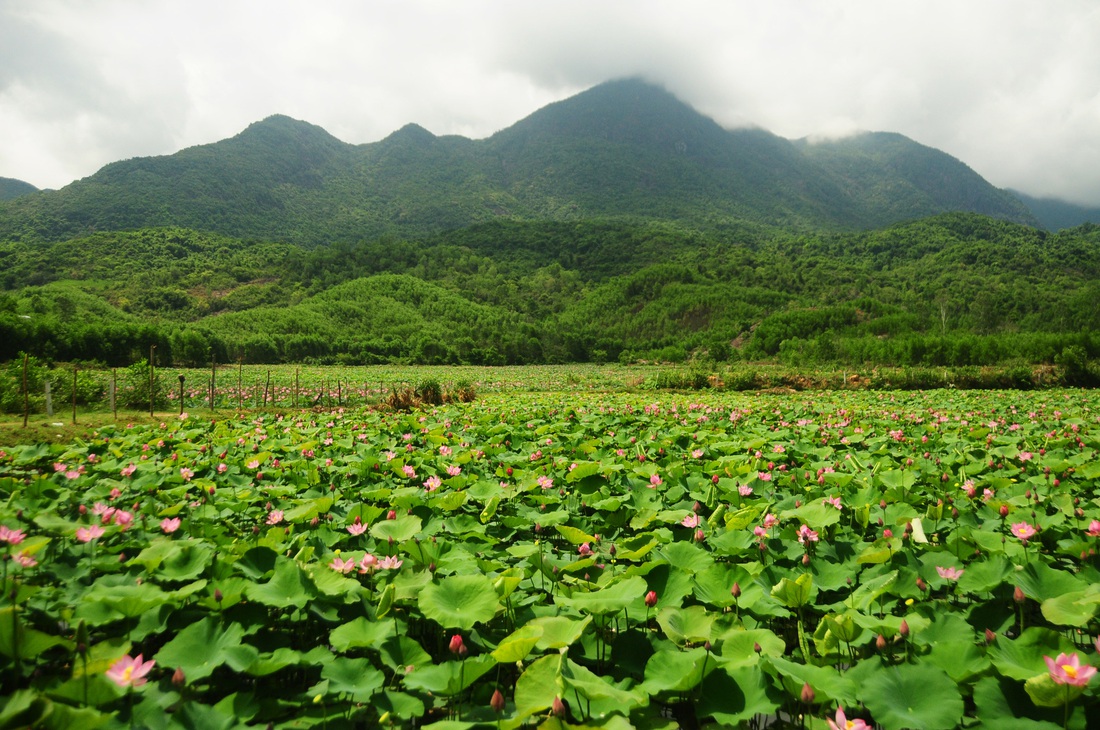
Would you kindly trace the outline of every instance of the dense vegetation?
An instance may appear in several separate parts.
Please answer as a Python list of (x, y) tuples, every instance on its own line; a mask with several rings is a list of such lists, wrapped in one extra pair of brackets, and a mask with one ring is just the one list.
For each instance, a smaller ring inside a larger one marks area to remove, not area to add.
[(1100, 228), (1088, 225), (1054, 234), (973, 214), (947, 214), (870, 232), (798, 234), (745, 223), (707, 232), (668, 222), (591, 221), (570, 223), (495, 222), (416, 240), (388, 238), (318, 247), (229, 238), (182, 229), (106, 232), (59, 243), (0, 242), (0, 360), (24, 351), (50, 359), (130, 364), (156, 343), (160, 362), (195, 366), (209, 361), (382, 363), (387, 362), (502, 364), (584, 361), (778, 360), (795, 366), (815, 364), (961, 366), (1014, 362), (1050, 364), (1068, 356), (1083, 360), (1099, 355)]
[(22, 196), (0, 204), (0, 240), (59, 241), (98, 231), (176, 226), (233, 236), (312, 245), (373, 239), (386, 233), (410, 239), (501, 219), (575, 221), (604, 216), (683, 221), (710, 230), (736, 219), (803, 229), (865, 229), (952, 210), (967, 210), (1034, 225), (1037, 221), (1016, 197), (991, 185), (957, 159), (897, 135), (866, 134), (839, 142), (793, 142), (759, 129), (726, 130), (659, 88), (631, 80), (608, 83), (543, 109), (484, 140), (437, 136), (411, 124), (376, 143), (347, 145), (314, 125), (279, 116), (257, 122), (232, 139), (186, 149), (173, 155), (116, 162), (60, 191)]

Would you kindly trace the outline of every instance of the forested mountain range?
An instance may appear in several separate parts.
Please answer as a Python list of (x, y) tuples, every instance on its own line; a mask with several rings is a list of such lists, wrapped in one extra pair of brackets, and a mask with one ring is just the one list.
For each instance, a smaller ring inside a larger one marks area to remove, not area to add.
[(1049, 234), (1013, 194), (996, 189), (958, 160), (896, 134), (876, 133), (832, 141), (787, 140), (759, 129), (726, 130), (656, 87), (634, 80), (606, 84), (543, 109), (484, 140), (437, 136), (412, 124), (371, 145), (348, 145), (317, 127), (285, 117), (269, 117), (231, 139), (170, 155), (117, 162), (61, 190), (31, 193), (0, 203), (0, 362), (25, 351), (50, 359), (129, 364), (155, 344), (161, 361), (197, 365), (210, 360), (499, 364), (604, 360), (777, 360), (794, 364), (978, 365), (1004, 362), (1035, 363), (1100, 355), (1100, 227), (1089, 224)]
[(375, 144), (345, 144), (318, 127), (278, 115), (254, 124), (233, 138), (163, 156), (119, 161), (58, 191), (21, 197), (0, 205), (0, 239), (58, 240), (97, 231), (176, 226), (240, 237), (317, 244), (368, 239), (381, 235), (420, 236), (496, 220), (583, 220), (595, 217), (636, 217), (711, 226), (735, 219), (802, 229), (866, 229), (948, 211), (963, 210), (1034, 225), (1038, 222), (1014, 195), (995, 188), (959, 160), (896, 134), (868, 134), (836, 141), (790, 141), (760, 129), (724, 129), (662, 89), (635, 79), (607, 83), (545, 108), (483, 140), (434, 135), (411, 123)]

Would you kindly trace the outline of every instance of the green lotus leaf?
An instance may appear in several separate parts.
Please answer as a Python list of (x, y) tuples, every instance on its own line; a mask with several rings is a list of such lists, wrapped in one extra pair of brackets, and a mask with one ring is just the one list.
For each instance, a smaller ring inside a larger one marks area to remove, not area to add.
[(556, 525), (555, 528), (567, 541), (574, 545), (580, 545), (584, 543), (595, 544), (596, 538), (582, 530), (566, 525)]
[(364, 617), (359, 617), (336, 628), (330, 633), (329, 642), (336, 651), (342, 652), (358, 648), (373, 648), (394, 635), (396, 630), (393, 621), (374, 621)]
[(961, 685), (984, 673), (991, 666), (991, 662), (984, 649), (971, 641), (963, 642), (938, 642), (932, 645), (932, 649), (927, 658), (929, 662), (941, 668), (950, 676), (952, 680)]
[[(761, 657), (772, 656), (776, 657), (783, 656), (786, 650), (786, 643), (769, 629), (747, 629), (737, 626), (719, 635), (716, 640), (720, 643), (720, 654), (726, 666), (756, 665)], [(760, 648), (759, 652), (755, 651), (757, 644)]]
[(482, 575), (459, 575), (446, 577), (439, 582), (427, 585), (418, 595), (418, 605), (424, 616), (437, 622), (445, 629), (454, 628), (468, 630), (476, 624), (491, 620), (501, 608), (492, 580)]
[(684, 542), (673, 543), (662, 548), (658, 552), (659, 557), (667, 561), (669, 565), (679, 571), (696, 574), (706, 571), (714, 565), (714, 561), (708, 552), (693, 542)]
[(627, 689), (613, 685), (610, 681), (565, 657), (561, 669), (561, 676), (566, 698), (579, 694), (586, 707), (586, 712), (595, 719), (601, 719), (613, 714), (628, 714), (632, 709), (648, 705), (648, 694), (639, 688)]
[(329, 680), (329, 692), (336, 694), (347, 694), (354, 702), (368, 702), (371, 698), (385, 683), (385, 675), (371, 664), (368, 659), (336, 657), (322, 665), (321, 677)]
[(471, 685), (481, 677), (496, 667), (498, 662), (490, 655), (486, 654), (459, 661), (448, 661), (440, 664), (414, 668), (410, 673), (404, 675), (403, 682), (407, 688), (449, 697), (454, 696)]
[(536, 646), (541, 651), (562, 649), (570, 646), (579, 640), (592, 620), (591, 615), (580, 618), (565, 616), (550, 616), (546, 617), (540, 617), (528, 622), (524, 627), (531, 631), (540, 630), (541, 634)]
[(51, 635), (27, 626), (11, 606), (0, 610), (0, 653), (10, 658), (33, 659), (43, 652), (56, 646), (63, 646), (70, 652), (73, 647), (73, 642), (63, 637)]
[(1026, 629), (1015, 641), (1000, 636), (989, 648), (988, 654), (998, 672), (1004, 676), (1023, 681), (1048, 671), (1044, 656), (1056, 657), (1060, 653), (1069, 653), (1075, 651), (1074, 645), (1052, 629), (1036, 627)]
[(281, 558), (276, 563), (274, 573), (270, 581), (263, 583), (254, 583), (246, 588), (245, 593), (249, 599), (265, 605), (280, 608), (294, 607), (301, 608), (318, 595), (313, 583), (297, 563), (291, 559)]
[(832, 667), (821, 667), (792, 662), (779, 657), (771, 657), (766, 660), (783, 679), (783, 683), (788, 693), (798, 697), (803, 684), (809, 684), (817, 695), (817, 702), (831, 700), (843, 705), (858, 704), (862, 689), (851, 679), (838, 673)]
[(609, 615), (631, 607), (640, 609), (643, 605), (643, 600), (648, 588), (645, 580), (638, 576), (633, 576), (596, 590), (588, 592), (577, 590), (567, 598), (563, 596), (558, 599), (559, 603), (583, 612), (596, 615)]
[(529, 623), (522, 626), (501, 641), (491, 655), (500, 663), (514, 663), (525, 659), (543, 637), (543, 627)]
[(894, 570), (861, 583), (857, 589), (845, 600), (845, 604), (859, 612), (865, 612), (883, 595), (892, 589), (898, 577), (898, 571)]
[(403, 542), (411, 539), (421, 531), (422, 527), (421, 519), (414, 515), (405, 515), (391, 520), (385, 520), (378, 522), (371, 526), (369, 534), (377, 540), (385, 542), (391, 538), (396, 542)]
[(677, 644), (706, 642), (710, 640), (713, 626), (717, 615), (708, 613), (703, 606), (690, 606), (685, 608), (668, 607), (661, 610), (657, 615), (657, 621), (669, 639)]
[(425, 666), (433, 663), (430, 656), (414, 638), (403, 636), (390, 636), (378, 646), (379, 653), (384, 664), (392, 670), (404, 673), (407, 667)]
[(562, 665), (565, 658), (560, 654), (552, 654), (541, 658), (527, 666), (516, 682), (515, 694), (516, 722), (551, 709), (555, 697), (562, 697), (564, 693), (564, 685), (562, 677)]
[(223, 627), (215, 617), (209, 616), (184, 628), (155, 655), (158, 666), (182, 669), (188, 681), (193, 682), (209, 676), (219, 665), (228, 664), (235, 670), (244, 671), (259, 658), (259, 652), (253, 647), (241, 643), (244, 632), (239, 624), (233, 622)]
[(811, 573), (803, 573), (794, 580), (783, 578), (771, 589), (771, 596), (781, 604), (789, 608), (798, 608), (809, 603), (813, 593), (813, 579)]
[(1044, 563), (1037, 561), (1032, 561), (1012, 578), (1028, 598), (1041, 602), (1069, 593), (1082, 592), (1090, 585), (1070, 573), (1050, 567)]
[(724, 667), (719, 671), (710, 672), (702, 684), (696, 709), (697, 716), (712, 719), (722, 727), (738, 727), (758, 715), (767, 716), (773, 714), (780, 704), (778, 696), (765, 674), (754, 667)]
[(705, 678), (705, 674), (717, 668), (718, 660), (712, 657), (706, 649), (700, 647), (684, 651), (657, 651), (649, 659), (645, 667), (645, 680), (639, 688), (651, 695), (662, 692), (684, 693), (696, 686)]
[(1056, 625), (1083, 628), (1088, 626), (1096, 614), (1098, 605), (1100, 605), (1100, 585), (1090, 584), (1085, 590), (1070, 592), (1042, 601), (1040, 609), (1043, 615), (1047, 620)]
[(925, 664), (903, 664), (882, 668), (868, 677), (860, 688), (859, 695), (870, 711), (877, 725), (887, 730), (903, 730), (907, 728), (920, 728), (924, 730), (951, 730), (959, 725), (964, 713), (964, 702), (957, 684), (940, 668)]

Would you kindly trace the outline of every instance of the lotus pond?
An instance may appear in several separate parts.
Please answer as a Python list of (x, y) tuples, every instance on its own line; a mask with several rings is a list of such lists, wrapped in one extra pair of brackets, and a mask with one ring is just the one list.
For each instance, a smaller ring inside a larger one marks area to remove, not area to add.
[(1100, 727), (1097, 696), (1100, 509), (1100, 404), (1092, 391), (1041, 392), (815, 393), (811, 395), (704, 396), (511, 393), (410, 413), (336, 409), (243, 415), (195, 413), (148, 426), (109, 425), (77, 443), (6, 446), (0, 453), (0, 546), (4, 592), (0, 600), (0, 727), (296, 728), (737, 727), (1016, 728)]

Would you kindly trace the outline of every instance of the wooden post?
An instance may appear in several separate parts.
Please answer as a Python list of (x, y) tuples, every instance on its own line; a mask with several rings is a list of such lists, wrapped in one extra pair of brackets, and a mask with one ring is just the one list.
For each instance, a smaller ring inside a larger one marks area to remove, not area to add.
[(78, 368), (74, 365), (73, 373), (71, 399), (72, 405), (72, 424), (76, 425), (77, 419), (77, 384)]
[(215, 411), (215, 392), (216, 370), (216, 361), (212, 351), (211, 360), (211, 368), (210, 391), (210, 410)]
[(238, 361), (238, 410), (242, 409), (243, 388), (242, 384), (243, 368), (243, 358), (239, 356)]
[(110, 389), (109, 387), (110, 392), (109, 396), (110, 400), (110, 406), (113, 416), (113, 420), (117, 421), (117, 402), (116, 398), (117, 386), (116, 369), (112, 368), (111, 372)]
[(271, 388), (271, 372), (268, 368), (267, 373), (264, 394), (264, 406), (266, 408), (269, 396), (273, 406), (274, 404), (274, 394)]
[(297, 409), (299, 405), (299, 369), (296, 365), (295, 373), (294, 396), (294, 408)]
[(155, 390), (154, 363), (154, 358), (156, 346), (155, 344), (150, 346), (149, 363), (149, 395), (150, 417), (154, 417)]
[(338, 377), (337, 384), (337, 394), (338, 398), (337, 403), (338, 407), (342, 407), (343, 403), (342, 402), (342, 388), (341, 381)]
[(184, 412), (184, 391), (185, 375), (181, 373), (178, 377), (179, 383), (179, 400), (180, 408), (179, 413), (181, 417)]
[(28, 380), (27, 375), (29, 354), (24, 352), (24, 358), (22, 378), (24, 401), (24, 409), (23, 428), (28, 427), (29, 411), (29, 403)]
[(51, 386), (51, 382), (47, 379), (44, 383), (44, 389), (46, 404), (46, 411), (47, 417), (52, 418), (54, 414), (53, 410)]

